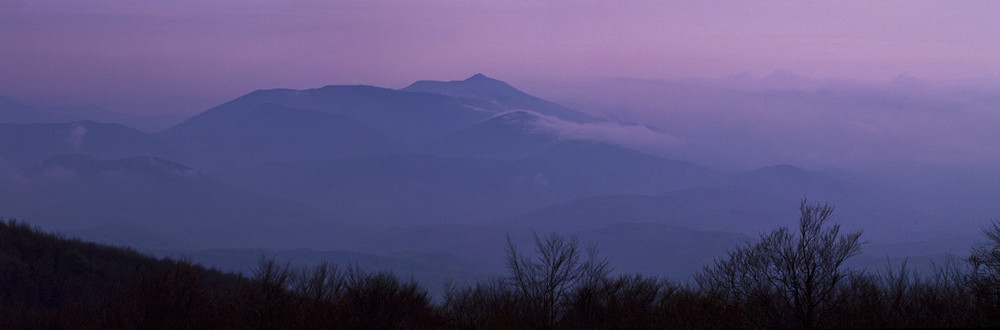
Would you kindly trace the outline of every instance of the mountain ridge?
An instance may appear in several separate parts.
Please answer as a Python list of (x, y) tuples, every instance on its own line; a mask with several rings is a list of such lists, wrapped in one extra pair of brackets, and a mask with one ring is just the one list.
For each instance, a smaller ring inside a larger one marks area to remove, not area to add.
[(0, 95), (0, 123), (34, 123), (49, 122), (57, 120), (57, 116), (40, 111), (32, 107), (19, 102), (13, 99)]
[(257, 90), (205, 111), (185, 121), (166, 130), (160, 134), (169, 135), (205, 117), (233, 115), (264, 103), (271, 103), (290, 108), (327, 112), (349, 116), (388, 134), (398, 141), (419, 141), (474, 124), (489, 117), (488, 115), (471, 109), (459, 103), (453, 98), (443, 95), (424, 93), (409, 93), (386, 88), (364, 85), (330, 85), (319, 88), (300, 90), (282, 89)]
[(83, 120), (65, 123), (0, 123), (0, 159), (9, 166), (20, 167), (29, 166), (55, 155), (75, 153), (86, 153), (97, 157), (116, 158), (145, 155), (151, 155), (163, 158), (172, 158), (178, 154), (177, 150), (150, 135), (124, 125), (95, 122), (90, 120)]
[(487, 102), (486, 104), (473, 102), (469, 104), (484, 106), (494, 105), (500, 108), (493, 108), (494, 112), (501, 112), (513, 110), (530, 110), (577, 123), (599, 121), (594, 117), (562, 106), (525, 93), (502, 81), (477, 73), (469, 78), (459, 81), (443, 81), (421, 80), (399, 90), (403, 91), (431, 93), (446, 95), (468, 100), (479, 100)]
[(126, 225), (187, 239), (207, 247), (288, 247), (300, 245), (322, 248), (339, 247), (341, 238), (367, 230), (364, 225), (333, 216), (297, 202), (239, 188), (214, 179), (187, 166), (153, 157), (138, 157), (104, 160), (87, 155), (63, 155), (54, 157), (22, 171), (20, 175), (8, 178), (0, 177), (0, 209), (4, 209), (7, 215), (30, 220), (35, 224), (51, 229), (70, 230), (107, 225)]

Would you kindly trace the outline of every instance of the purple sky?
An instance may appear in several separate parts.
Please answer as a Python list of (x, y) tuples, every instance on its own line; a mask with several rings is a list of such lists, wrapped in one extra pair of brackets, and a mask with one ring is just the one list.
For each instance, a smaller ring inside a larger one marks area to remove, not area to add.
[(612, 77), (671, 79), (689, 76), (712, 77), (745, 72), (760, 76), (782, 69), (806, 76), (883, 82), (901, 74), (929, 79), (959, 79), (1000, 74), (1000, 2), (914, 1), (590, 1), (496, 1), (412, 1), (408, 0), (306, 1), (114, 1), (0, 0), (0, 93), (33, 104), (94, 103), (117, 111), (194, 113), (258, 88), (309, 88), (332, 84), (367, 84), (398, 88), (418, 79), (455, 80), (480, 72), (519, 86), (537, 82)]

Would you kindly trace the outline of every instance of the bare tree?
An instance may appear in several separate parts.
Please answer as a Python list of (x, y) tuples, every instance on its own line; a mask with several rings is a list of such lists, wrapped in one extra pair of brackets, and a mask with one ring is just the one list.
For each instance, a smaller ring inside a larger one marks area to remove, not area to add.
[(839, 225), (825, 226), (835, 208), (828, 205), (810, 205), (804, 199), (800, 205), (799, 231), (797, 235), (787, 228), (783, 227), (762, 236), (759, 242), (729, 251), (727, 259), (717, 260), (713, 266), (707, 267), (696, 279), (703, 289), (720, 293), (742, 308), (749, 317), (759, 315), (763, 312), (770, 317), (771, 325), (811, 328), (819, 326), (825, 313), (840, 303), (837, 299), (836, 288), (849, 273), (840, 268), (845, 260), (860, 253), (862, 244), (860, 231), (841, 235)]
[(988, 280), (995, 283), (1000, 282), (1000, 219), (991, 223), (991, 226), (981, 230), (988, 241), (977, 243), (972, 249), (968, 261), (973, 268), (973, 274), (978, 278), (984, 280)]
[(581, 262), (581, 252), (578, 246), (578, 240), (575, 236), (568, 239), (553, 233), (544, 239), (534, 234), (537, 257), (533, 259), (520, 253), (508, 234), (507, 239), (507, 268), (510, 274), (508, 282), (527, 304), (529, 309), (537, 313), (539, 325), (545, 327), (552, 327), (562, 314), (570, 292), (581, 285), (605, 279), (610, 270), (605, 259), (598, 260), (596, 246), (587, 247), (587, 260)]
[(974, 245), (967, 260), (969, 266), (971, 266), (971, 272), (966, 273), (964, 284), (972, 291), (972, 295), (976, 298), (977, 304), (983, 306), (990, 306), (991, 313), (986, 313), (1000, 320), (1000, 307), (1000, 219), (992, 222), (989, 227), (983, 229), (983, 233), (987, 240)]
[(342, 272), (340, 268), (335, 264), (324, 261), (313, 268), (306, 268), (295, 274), (292, 287), (299, 296), (319, 301), (330, 303), (334, 302), (343, 295), (347, 283), (346, 272)]

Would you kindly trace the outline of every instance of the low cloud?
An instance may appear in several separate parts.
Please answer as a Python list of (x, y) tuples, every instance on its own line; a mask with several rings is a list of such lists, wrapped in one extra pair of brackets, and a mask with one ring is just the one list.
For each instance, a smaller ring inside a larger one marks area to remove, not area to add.
[(683, 144), (683, 141), (663, 131), (648, 125), (614, 121), (591, 123), (580, 123), (565, 121), (558, 118), (531, 112), (540, 118), (534, 123), (539, 129), (557, 134), (560, 139), (567, 140), (584, 140), (605, 142), (624, 146), (642, 151), (657, 153)]
[(87, 132), (87, 128), (81, 125), (77, 125), (72, 128), (70, 132), (70, 135), (68, 139), (68, 143), (73, 147), (75, 151), (78, 151), (82, 144), (83, 139)]

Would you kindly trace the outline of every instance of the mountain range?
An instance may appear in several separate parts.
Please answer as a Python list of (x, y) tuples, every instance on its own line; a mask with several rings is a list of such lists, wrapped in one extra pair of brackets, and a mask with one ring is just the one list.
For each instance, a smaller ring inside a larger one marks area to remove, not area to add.
[[(419, 81), (399, 90), (368, 86), (329, 86), (307, 90), (274, 89), (254, 91), (210, 109), (163, 130), (149, 133), (118, 123), (63, 118), (103, 112), (74, 112), (67, 106), (58, 116), (0, 97), (0, 215), (19, 218), (48, 229), (163, 254), (202, 256), (206, 262), (221, 263), (226, 255), (245, 261), (248, 251), (280, 251), (290, 259), (314, 260), (319, 255), (385, 258), (388, 266), (435, 260), (436, 268), (453, 262), (462, 274), (500, 274), (506, 234), (519, 244), (529, 245), (531, 232), (562, 232), (599, 245), (623, 272), (638, 271), (685, 277), (758, 232), (794, 224), (800, 199), (836, 204), (838, 219), (848, 228), (900, 226), (904, 230), (873, 237), (899, 239), (920, 236), (935, 217), (927, 208), (912, 208), (865, 181), (784, 164), (734, 173), (634, 149), (618, 141), (565, 133), (565, 127), (635, 127), (560, 106), (527, 94), (501, 81), (478, 74), (461, 81)], [(421, 278), (443, 280), (448, 272), (427, 273), (424, 267), (399, 266), (420, 273)]]

